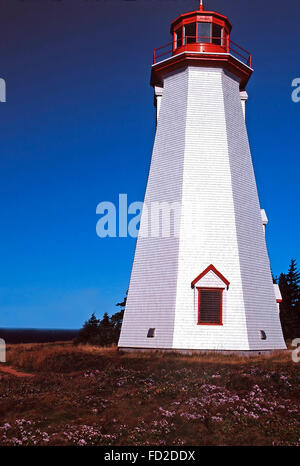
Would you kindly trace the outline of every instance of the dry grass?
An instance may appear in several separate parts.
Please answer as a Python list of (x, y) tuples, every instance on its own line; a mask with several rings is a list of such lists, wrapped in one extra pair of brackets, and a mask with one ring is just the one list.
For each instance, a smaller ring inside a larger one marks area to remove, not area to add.
[(38, 372), (54, 372), (67, 373), (88, 368), (92, 368), (103, 363), (103, 355), (105, 358), (114, 358), (116, 354), (116, 346), (103, 348), (86, 345), (73, 346), (72, 342), (58, 342), (58, 343), (7, 345), (7, 363), (23, 370)]
[(207, 366), (219, 364), (232, 366), (246, 364), (258, 364), (262, 367), (274, 368), (278, 365), (291, 363), (291, 353), (289, 350), (285, 351), (275, 351), (268, 355), (263, 355), (247, 356), (214, 352), (187, 354), (183, 354), (176, 352), (143, 352), (139, 351), (127, 352), (118, 351), (116, 346), (102, 347), (87, 345), (81, 345), (75, 346), (70, 342), (58, 342), (56, 343), (43, 343), (12, 345), (7, 345), (7, 362), (12, 365), (20, 369), (41, 372), (48, 372), (50, 371), (67, 373), (78, 368), (83, 369), (94, 369), (99, 363), (101, 367), (103, 362), (130, 361), (134, 360), (153, 361), (166, 363), (171, 360), (175, 363), (196, 364), (201, 363)]
[(186, 355), (175, 353), (118, 353), (115, 347), (105, 348), (86, 346), (75, 347), (70, 343), (8, 345), (8, 364), (24, 371), (36, 373), (33, 379), (17, 379), (7, 374), (1, 381), (0, 392), (0, 445), (144, 445), (149, 444), (186, 445), (295, 445), (299, 443), (299, 433), (297, 421), (299, 398), (299, 384), (298, 365), (292, 362), (290, 352), (277, 352), (270, 356), (242, 357), (217, 353)]

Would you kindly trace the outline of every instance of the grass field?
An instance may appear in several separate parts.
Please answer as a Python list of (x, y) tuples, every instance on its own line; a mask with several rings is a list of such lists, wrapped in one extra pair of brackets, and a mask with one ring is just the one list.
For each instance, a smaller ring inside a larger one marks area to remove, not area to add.
[(8, 345), (7, 365), (27, 374), (26, 378), (0, 372), (0, 445), (296, 445), (300, 445), (299, 420), (299, 365), (292, 361), (290, 352), (276, 353), (271, 356), (247, 358), (218, 354), (185, 356), (176, 354), (146, 353), (121, 354), (114, 348), (74, 347), (71, 343)]

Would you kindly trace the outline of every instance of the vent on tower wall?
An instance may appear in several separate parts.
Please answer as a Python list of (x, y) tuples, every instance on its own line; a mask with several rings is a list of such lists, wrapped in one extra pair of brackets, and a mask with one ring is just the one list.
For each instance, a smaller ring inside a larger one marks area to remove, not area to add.
[(147, 338), (151, 338), (155, 337), (155, 328), (149, 328), (147, 335)]
[(267, 338), (266, 334), (264, 330), (260, 330), (259, 334), (260, 332), (260, 339), (262, 340), (266, 340)]

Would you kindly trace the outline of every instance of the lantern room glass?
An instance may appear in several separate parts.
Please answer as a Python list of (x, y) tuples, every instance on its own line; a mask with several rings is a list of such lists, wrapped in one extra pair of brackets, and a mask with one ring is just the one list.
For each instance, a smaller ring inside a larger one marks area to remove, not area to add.
[(196, 24), (195, 22), (193, 23), (186, 24), (184, 28), (185, 44), (195, 43), (196, 41)]
[(197, 25), (197, 41), (200, 43), (210, 43), (211, 41), (211, 23), (205, 22), (198, 22)]
[(185, 45), (195, 43), (208, 43), (223, 46), (223, 27), (217, 24), (209, 22), (192, 22), (179, 27), (175, 30), (175, 42), (174, 47), (176, 49)]
[(175, 44), (175, 48), (181, 47), (182, 45), (182, 27), (178, 28), (175, 32), (175, 38), (176, 42)]
[(213, 23), (212, 26), (212, 43), (218, 45), (222, 45), (222, 28), (220, 25)]

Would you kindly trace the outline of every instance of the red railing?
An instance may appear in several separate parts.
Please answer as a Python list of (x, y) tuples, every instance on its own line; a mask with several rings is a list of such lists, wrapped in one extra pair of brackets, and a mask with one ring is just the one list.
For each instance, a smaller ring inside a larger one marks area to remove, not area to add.
[[(252, 65), (252, 54), (245, 49), (240, 46), (231, 40), (229, 40), (229, 52), (233, 54), (238, 56), (235, 58), (239, 58), (242, 61), (248, 66), (251, 67)], [(235, 50), (234, 47), (238, 49), (239, 50)]]
[(227, 40), (227, 48), (224, 44), (224, 39), (217, 37), (207, 37), (185, 36), (184, 39), (180, 39), (177, 41), (172, 41), (158, 48), (154, 49), (153, 58), (153, 62), (154, 64), (164, 59), (176, 54), (176, 50), (182, 47), (187, 45), (198, 44), (204, 44), (219, 45), (223, 48), (224, 52), (222, 53), (230, 53), (241, 61), (248, 66), (251, 67), (252, 61), (252, 54), (231, 40)]

